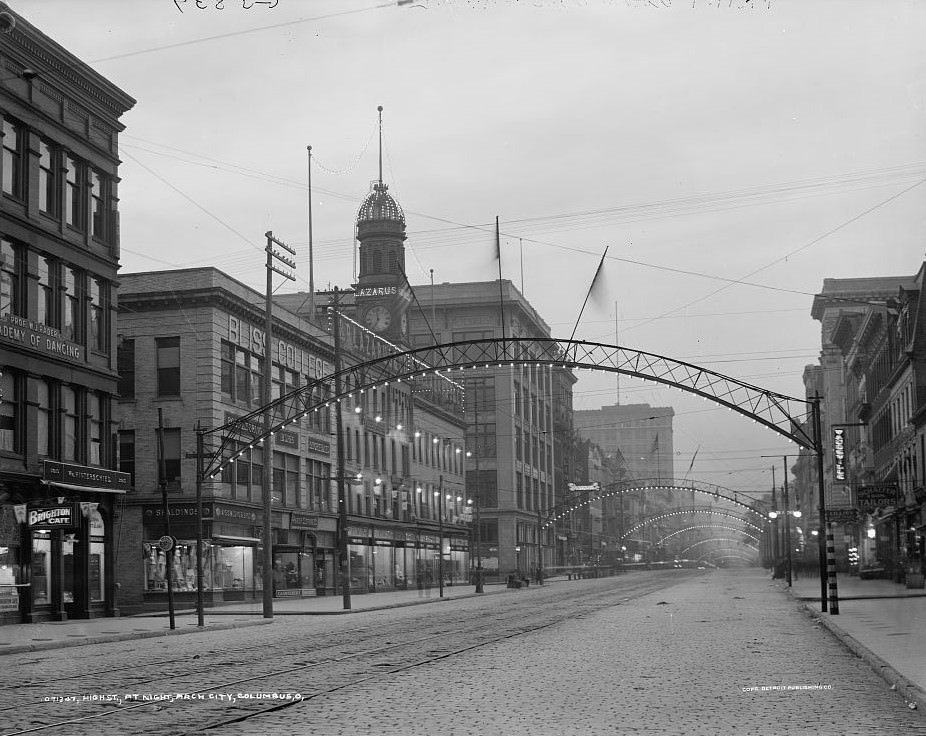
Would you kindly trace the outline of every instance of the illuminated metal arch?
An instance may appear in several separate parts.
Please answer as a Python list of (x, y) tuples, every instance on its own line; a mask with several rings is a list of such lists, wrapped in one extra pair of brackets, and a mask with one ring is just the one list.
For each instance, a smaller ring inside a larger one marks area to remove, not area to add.
[(691, 509), (682, 511), (673, 511), (652, 516), (632, 527), (620, 537), (621, 541), (633, 533), (656, 521), (677, 516), (693, 514), (708, 514), (725, 516), (740, 522), (760, 533), (764, 531), (762, 528), (745, 519), (731, 512), (725, 511), (721, 509)]
[[(736, 559), (751, 565), (756, 565), (759, 561), (744, 556), (740, 554), (727, 554), (718, 556), (714, 559)], [(697, 559), (699, 561), (704, 561), (709, 555)], [(734, 550), (726, 550), (731, 552)]]
[(755, 548), (743, 541), (732, 538), (720, 537), (712, 538), (701, 540), (690, 545), (678, 553), (679, 556), (683, 555), (695, 547), (704, 544), (715, 542), (731, 542), (736, 544), (740, 544), (750, 550), (758, 552), (759, 548)]
[(760, 542), (759, 538), (745, 531), (732, 526), (728, 526), (720, 524), (702, 524), (688, 527), (674, 531), (666, 535), (656, 542), (657, 545), (660, 545), (667, 540), (679, 534), (707, 528), (714, 529), (720, 529), (738, 533), (748, 537), (753, 540), (758, 544)]
[(739, 499), (737, 491), (722, 486), (700, 481), (684, 479), (668, 479), (651, 478), (627, 480), (606, 486), (597, 498), (605, 498), (637, 491), (665, 490), (693, 492), (705, 495), (718, 500), (726, 501), (765, 519), (766, 515)]
[[(622, 374), (674, 387), (726, 407), (809, 449), (821, 451), (806, 429), (814, 413), (815, 402), (773, 392), (689, 363), (620, 346), (582, 341), (551, 338), (494, 338), (455, 342), (392, 353), (346, 367), (336, 373), (315, 380), (241, 417), (215, 428), (197, 430), (198, 439), (204, 443), (197, 451), (203, 463), (197, 474), (203, 479), (213, 477), (241, 454), (239, 444), (255, 447), (266, 437), (325, 405), (342, 399), (355, 392), (417, 377), (442, 376), (462, 391), (462, 386), (453, 381), (453, 372), (513, 365), (537, 365), (571, 369), (585, 369)], [(207, 450), (204, 445), (207, 435), (216, 439)], [(335, 391), (335, 382), (340, 381), (341, 393)], [(264, 426), (265, 411), (270, 425)]]

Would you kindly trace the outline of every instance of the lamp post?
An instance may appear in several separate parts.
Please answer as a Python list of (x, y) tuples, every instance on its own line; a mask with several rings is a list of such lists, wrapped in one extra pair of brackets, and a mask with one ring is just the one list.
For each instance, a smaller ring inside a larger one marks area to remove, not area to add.
[(516, 574), (518, 579), (522, 578), (521, 577), (520, 572), (520, 546), (515, 546), (516, 558)]

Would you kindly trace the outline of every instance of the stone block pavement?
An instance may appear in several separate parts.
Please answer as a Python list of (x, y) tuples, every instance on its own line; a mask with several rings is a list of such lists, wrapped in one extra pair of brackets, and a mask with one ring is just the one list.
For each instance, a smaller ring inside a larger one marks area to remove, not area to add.
[[(794, 579), (790, 588), (783, 580), (771, 581), (783, 594), (792, 596), (852, 651), (867, 662), (877, 673), (920, 709), (926, 710), (926, 592), (883, 580), (860, 580), (856, 577), (840, 576), (838, 580), (840, 614), (820, 613), (820, 584), (817, 578)], [(174, 630), (170, 630), (167, 613), (112, 618), (0, 626), (0, 655), (151, 637), (170, 636), (199, 631), (195, 610), (177, 611)], [(423, 604), (444, 604), (460, 598), (475, 596), (474, 586), (446, 586), (442, 598), (437, 589), (387, 592), (351, 596), (351, 610), (344, 610), (342, 596), (274, 600), (274, 615), (342, 615), (354, 612)], [(263, 618), (261, 600), (205, 610), (205, 629), (214, 630), (271, 624), (274, 620)], [(501, 585), (485, 585), (485, 594), (519, 594)], [(551, 578), (547, 585), (570, 585), (566, 578)]]

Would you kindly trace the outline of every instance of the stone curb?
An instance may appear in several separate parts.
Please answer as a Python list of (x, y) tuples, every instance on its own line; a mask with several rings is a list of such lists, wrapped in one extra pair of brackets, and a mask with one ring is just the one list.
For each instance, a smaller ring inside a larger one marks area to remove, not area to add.
[(0, 656), (19, 653), (41, 651), (103, 643), (169, 636), (174, 636), (199, 632), (234, 629), (273, 623), (272, 619), (267, 620), (247, 621), (225, 624), (210, 624), (201, 629), (197, 627), (170, 630), (125, 632), (127, 633), (100, 635), (89, 635), (71, 640), (61, 640), (23, 645), (13, 645), (0, 648)]
[(913, 706), (917, 709), (926, 710), (926, 692), (910, 681), (896, 670), (887, 662), (859, 642), (839, 626), (827, 615), (821, 613), (788, 590), (786, 592), (800, 605), (801, 609), (815, 621), (823, 625), (825, 629), (854, 654), (868, 664), (874, 672), (903, 697), (908, 706)]
[[(225, 630), (273, 623), (274, 619), (261, 619), (227, 624), (207, 624), (204, 628), (192, 627), (170, 630), (126, 632), (127, 633), (94, 636), (90, 635), (70, 640), (66, 640), (0, 647), (0, 656), (11, 654), (49, 650), (94, 644), (178, 635), (207, 631)], [(471, 598), (487, 594), (470, 593), (444, 598), (437, 597), (423, 600), (417, 600), (356, 609), (331, 611), (307, 611), (275, 612), (274, 616), (337, 616), (397, 608)], [(241, 612), (225, 612), (209, 611), (210, 616), (222, 615), (235, 616), (248, 615)], [(176, 611), (175, 615), (195, 614), (195, 610)], [(150, 613), (147, 618), (154, 617)]]

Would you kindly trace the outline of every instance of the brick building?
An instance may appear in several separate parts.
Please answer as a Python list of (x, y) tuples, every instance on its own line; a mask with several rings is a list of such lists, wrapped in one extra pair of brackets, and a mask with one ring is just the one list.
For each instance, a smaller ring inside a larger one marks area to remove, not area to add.
[(0, 623), (57, 620), (118, 614), (114, 578), (114, 500), (126, 490), (126, 478), (113, 471), (115, 456), (112, 440), (117, 387), (114, 314), (119, 256), (118, 217), (118, 135), (124, 128), (119, 118), (134, 106), (133, 99), (0, 2), (4, 30), (0, 34), (0, 118), (2, 125), (0, 167), (0, 484)]

